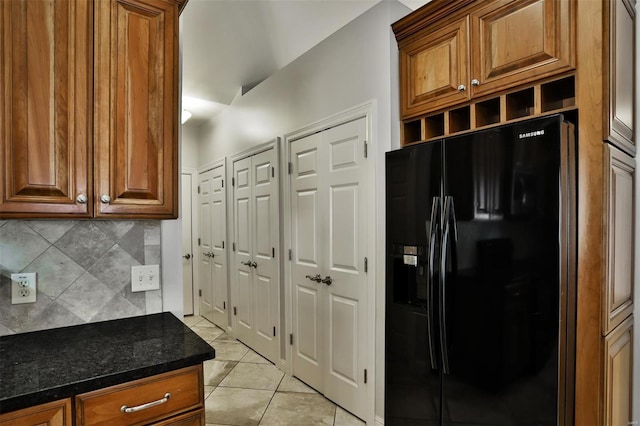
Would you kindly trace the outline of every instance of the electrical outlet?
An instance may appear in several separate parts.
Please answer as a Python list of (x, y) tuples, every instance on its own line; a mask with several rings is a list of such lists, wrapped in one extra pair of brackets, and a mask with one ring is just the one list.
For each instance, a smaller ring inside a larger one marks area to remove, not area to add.
[(11, 303), (13, 304), (36, 303), (36, 273), (20, 273), (18, 274), (11, 274), (12, 284), (12, 298)]
[(160, 276), (159, 265), (140, 265), (140, 266), (131, 266), (131, 291), (134, 292), (154, 290), (160, 290)]

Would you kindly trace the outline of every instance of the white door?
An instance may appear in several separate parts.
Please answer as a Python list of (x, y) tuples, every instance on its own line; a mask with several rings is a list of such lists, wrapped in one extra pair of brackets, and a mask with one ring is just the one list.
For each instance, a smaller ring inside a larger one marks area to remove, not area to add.
[(233, 326), (235, 337), (242, 341), (269, 360), (277, 362), (279, 353), (278, 334), (277, 330), (279, 307), (278, 253), (279, 225), (277, 190), (278, 185), (276, 164), (277, 160), (276, 148), (272, 148), (257, 154), (235, 161), (233, 165), (234, 222), (233, 289)]
[(226, 198), (224, 186), (225, 172), (225, 166), (224, 161), (212, 169), (200, 174), (199, 196), (200, 202), (200, 210), (199, 265), (201, 294), (200, 299), (200, 314), (222, 328), (226, 328), (228, 324), (227, 305), (228, 301), (227, 288), (227, 258), (225, 241), (226, 237)]
[(183, 173), (181, 183), (182, 194), (181, 203), (182, 216), (181, 214), (182, 232), (183, 272), (183, 311), (184, 315), (193, 315), (194, 311), (193, 269), (192, 236), (192, 176), (188, 173)]
[(212, 321), (214, 320), (213, 311), (213, 288), (212, 284), (213, 280), (212, 273), (213, 250), (212, 235), (212, 194), (214, 190), (213, 173), (211, 170), (200, 174), (199, 181), (199, 196), (198, 211), (199, 225), (198, 252), (197, 261), (199, 262), (198, 267), (200, 292), (199, 303), (200, 315)]
[(251, 157), (252, 176), (251, 229), (252, 256), (253, 268), (252, 275), (253, 297), (253, 308), (255, 324), (255, 332), (254, 347), (256, 351), (275, 363), (277, 359), (279, 351), (276, 326), (278, 318), (278, 264), (276, 256), (276, 248), (279, 237), (279, 224), (277, 192), (276, 164), (276, 149), (271, 149)]
[[(363, 209), (367, 205), (365, 144), (366, 130), (366, 119), (362, 118), (292, 142), (290, 152), (292, 165), (291, 188), (292, 218), (292, 263), (294, 331), (293, 373), (357, 416), (364, 417), (366, 401), (365, 375), (366, 359), (367, 279), (364, 271), (367, 253), (367, 212)], [(318, 275), (322, 281), (313, 280)]]
[(227, 304), (228, 300), (227, 289), (227, 250), (225, 241), (226, 239), (226, 204), (225, 181), (226, 168), (224, 163), (214, 168), (211, 172), (212, 185), (211, 200), (211, 231), (212, 235), (211, 242), (212, 292), (213, 296), (212, 303), (213, 316), (212, 320), (215, 324), (224, 329), (228, 326)]
[(249, 346), (253, 346), (254, 326), (252, 272), (252, 254), (251, 239), (252, 231), (251, 227), (253, 223), (251, 219), (251, 157), (237, 161), (233, 163), (234, 225), (234, 260), (233, 264), (234, 282), (234, 305), (233, 326), (235, 337), (242, 341)]

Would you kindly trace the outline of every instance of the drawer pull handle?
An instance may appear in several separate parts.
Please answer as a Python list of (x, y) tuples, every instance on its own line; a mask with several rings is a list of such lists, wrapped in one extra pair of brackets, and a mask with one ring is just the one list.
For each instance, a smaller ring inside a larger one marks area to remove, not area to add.
[(158, 400), (147, 403), (134, 407), (128, 407), (124, 404), (120, 409), (122, 413), (133, 413), (137, 412), (157, 406), (166, 403), (171, 397), (171, 393), (166, 393), (163, 398)]

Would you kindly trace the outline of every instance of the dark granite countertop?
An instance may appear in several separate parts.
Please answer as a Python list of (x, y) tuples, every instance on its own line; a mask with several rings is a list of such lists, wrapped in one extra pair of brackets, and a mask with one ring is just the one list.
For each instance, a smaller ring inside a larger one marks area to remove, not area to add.
[(12, 335), (0, 337), (0, 413), (7, 412), (146, 377), (198, 364), (215, 356), (214, 349), (192, 331), (170, 312), (129, 318)]

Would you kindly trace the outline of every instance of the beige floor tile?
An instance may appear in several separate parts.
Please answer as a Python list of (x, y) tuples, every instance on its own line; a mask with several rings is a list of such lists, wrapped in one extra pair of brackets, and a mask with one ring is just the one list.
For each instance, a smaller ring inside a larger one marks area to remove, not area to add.
[(243, 344), (238, 342), (230, 342), (214, 340), (214, 341), (208, 343), (215, 349), (215, 359), (218, 360), (239, 361), (245, 356), (249, 349)]
[(216, 386), (214, 386), (204, 385), (204, 399), (205, 399), (215, 390)]
[(208, 342), (212, 342), (213, 341), (222, 334), (225, 333), (217, 327), (202, 327), (199, 325), (190, 328), (204, 340)]
[(338, 406), (337, 406), (336, 410), (335, 421), (334, 426), (364, 426), (365, 422)]
[(284, 374), (274, 366), (270, 364), (260, 364), (239, 362), (222, 381), (219, 386), (252, 389), (276, 390)]
[(271, 364), (271, 362), (265, 358), (264, 358), (252, 350), (250, 349), (247, 353), (241, 360), (241, 362), (256, 363), (267, 364)]
[(229, 373), (236, 365), (238, 361), (231, 361), (219, 360), (215, 359), (213, 360), (209, 360), (204, 362), (204, 384), (210, 386), (218, 386), (220, 383)]
[(196, 326), (201, 327), (211, 327), (220, 328), (206, 318), (205, 317), (201, 317), (202, 319), (203, 320), (196, 324)]
[(217, 387), (205, 401), (206, 422), (214, 424), (245, 426), (257, 425), (262, 417), (273, 395), (273, 391), (266, 390), (244, 389)]
[(311, 393), (317, 393), (316, 391), (302, 382), (296, 378), (285, 374), (277, 390), (279, 392), (288, 392)]
[(201, 322), (205, 319), (204, 318), (200, 316), (185, 316), (184, 318), (184, 322), (188, 327), (192, 327)]
[(303, 393), (288, 393), (276, 392), (259, 425), (267, 425), (282, 426), (289, 425), (293, 426), (310, 425), (325, 425), (329, 426), (333, 425), (335, 416), (336, 406), (322, 396), (313, 394)]
[(221, 342), (231, 342), (238, 343), (239, 341), (232, 336), (226, 333), (223, 333), (218, 337), (214, 340)]

